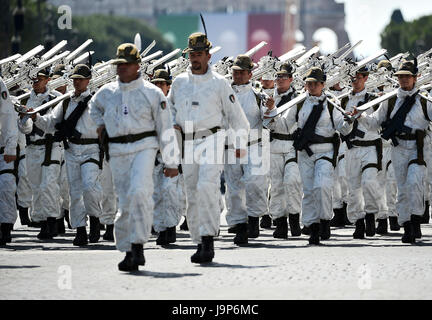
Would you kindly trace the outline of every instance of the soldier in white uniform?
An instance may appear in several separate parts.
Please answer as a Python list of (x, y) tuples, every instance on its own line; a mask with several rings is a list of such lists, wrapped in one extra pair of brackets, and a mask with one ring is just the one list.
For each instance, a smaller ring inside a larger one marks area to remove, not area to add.
[(415, 239), (422, 238), (420, 223), (424, 211), (426, 164), (424, 155), (428, 152), (430, 147), (425, 141), (426, 131), (432, 118), (432, 104), (420, 97), (416, 85), (418, 70), (415, 61), (403, 61), (399, 69), (395, 74), (398, 78), (400, 87), (396, 97), (383, 102), (377, 110), (370, 115), (362, 114), (358, 121), (372, 130), (383, 128), (381, 135), (386, 140), (392, 139), (393, 146), (391, 158), (395, 171), (396, 179), (398, 186), (398, 191), (396, 207), (399, 225), (404, 227), (403, 243), (415, 243)]
[(18, 135), (17, 122), (17, 115), (14, 109), (7, 89), (1, 77), (0, 78), (0, 164), (0, 232), (1, 230), (0, 243), (1, 246), (11, 242), (11, 232), (16, 221), (17, 217), (17, 209), (15, 200), (16, 182), (15, 173), (17, 169), (14, 166), (17, 159), (16, 151)]
[[(274, 123), (270, 134), (271, 146), (271, 180), (270, 203), (269, 207), (271, 216), (274, 220), (276, 225), (276, 229), (272, 235), (276, 238), (288, 238), (288, 228), (287, 217), (288, 219), (292, 236), (301, 236), (300, 222), (300, 218), (302, 194), (302, 185), (299, 168), (297, 162), (297, 152), (293, 146), (293, 138), (292, 134), (297, 127), (295, 125), (288, 130), (282, 123)], [(282, 65), (276, 76), (276, 87), (272, 96), (269, 100), (277, 108), (283, 105), (298, 96), (291, 84), (293, 79), (292, 75), (293, 69), (291, 65), (287, 63)]]
[[(385, 191), (382, 186), (384, 182), (382, 158), (383, 158), (383, 152), (382, 141), (380, 136), (378, 130), (368, 130), (356, 121), (353, 122), (353, 130), (348, 136), (342, 136), (342, 141), (346, 142), (347, 148), (345, 153), (346, 163), (346, 173), (349, 190), (347, 213), (350, 221), (355, 224), (355, 230), (353, 236), (356, 239), (364, 239), (365, 236), (374, 236), (376, 231), (375, 224), (375, 220), (378, 216), (387, 213), (387, 207), (383, 195)], [(341, 100), (342, 107), (348, 112), (353, 112), (353, 107), (362, 105), (376, 98), (378, 96), (366, 91), (365, 86), (369, 73), (368, 69), (365, 67), (357, 71), (352, 80), (352, 85), (353, 89), (349, 96)], [(370, 113), (374, 112), (371, 108)]]
[(153, 181), (152, 177), (157, 150), (160, 148), (165, 166), (165, 175), (171, 177), (178, 175), (179, 154), (177, 142), (175, 138), (170, 108), (161, 90), (152, 84), (143, 80), (139, 72), (141, 59), (140, 53), (135, 45), (128, 43), (123, 43), (117, 49), (117, 57), (112, 63), (117, 66), (118, 80), (105, 85), (95, 94), (90, 103), (90, 115), (98, 127), (98, 131), (106, 152), (106, 156), (110, 163), (114, 181), (115, 191), (119, 198), (118, 209), (119, 213), (116, 218), (114, 229), (116, 245), (119, 251), (126, 252), (125, 259), (118, 264), (119, 271), (137, 271), (139, 265), (145, 265), (145, 260), (143, 250), (143, 244), (149, 240), (153, 221)]
[[(20, 121), (19, 126), (20, 131), (26, 134), (26, 155), (27, 173), (33, 195), (31, 217), (32, 221), (40, 222), (41, 228), (41, 232), (37, 235), (38, 239), (44, 240), (51, 239), (57, 235), (57, 219), (60, 218), (60, 190), (59, 181), (61, 165), (62, 151), (60, 140), (58, 140), (54, 137), (55, 129), (45, 131), (39, 128), (28, 118), (26, 122)], [(38, 71), (37, 78), (33, 80), (33, 89), (28, 100), (23, 102), (27, 107), (33, 109), (55, 98), (61, 94), (54, 90), (51, 91), (46, 87), (50, 77), (49, 69)], [(40, 112), (41, 115), (45, 114), (53, 108), (51, 107)]]
[[(102, 188), (100, 182), (100, 177), (102, 166), (102, 161), (95, 124), (90, 116), (88, 104), (92, 97), (88, 85), (91, 78), (91, 70), (87, 65), (78, 64), (69, 78), (73, 79), (75, 91), (72, 97), (61, 102), (49, 113), (43, 116), (37, 114), (33, 117), (35, 125), (45, 131), (58, 130), (57, 136), (61, 138), (65, 146), (65, 155), (67, 174), (69, 183), (70, 203), (70, 213), (71, 225), (77, 232), (73, 244), (77, 246), (83, 246), (88, 244), (88, 240), (92, 243), (98, 242), (100, 237), (100, 227), (99, 218), (102, 212)], [(86, 225), (88, 215), (90, 220), (90, 229), (89, 240), (87, 236)]]
[(226, 125), (235, 130), (238, 136), (235, 146), (237, 158), (244, 156), (248, 138), (249, 125), (247, 119), (228, 82), (225, 78), (212, 71), (209, 65), (211, 44), (204, 33), (193, 33), (188, 40), (188, 47), (183, 51), (189, 54), (190, 66), (186, 72), (179, 75), (173, 82), (168, 98), (172, 105), (173, 116), (175, 128), (182, 131), (185, 136), (184, 140), (185, 148), (182, 166), (185, 183), (187, 203), (187, 219), (192, 241), (198, 245), (197, 252), (191, 256), (192, 263), (210, 263), (214, 257), (214, 243), (213, 238), (219, 233), (220, 219), (220, 177), (223, 166), (223, 159), (225, 140), (225, 132), (221, 130)]
[[(170, 179), (163, 174), (164, 166), (160, 153), (158, 153), (156, 159), (154, 175), (154, 191), (153, 198), (155, 203), (154, 208), (154, 230), (159, 233), (156, 244), (161, 245), (165, 245), (176, 242), (176, 227), (185, 213), (186, 207), (186, 200), (184, 192), (184, 181), (182, 173)], [(171, 77), (165, 69), (155, 70), (155, 72), (151, 82), (161, 89), (165, 96), (167, 96), (172, 82)]]
[(269, 159), (263, 159), (268, 155), (268, 140), (263, 142), (268, 136), (263, 136), (263, 131), (268, 131), (262, 127), (263, 108), (267, 96), (262, 94), (257, 94), (252, 87), (250, 80), (252, 76), (252, 70), (254, 66), (251, 59), (246, 55), (238, 55), (235, 60), (232, 67), (233, 82), (232, 87), (241, 106), (249, 122), (251, 132), (248, 143), (248, 157), (247, 162), (235, 158), (233, 145), (229, 138), (226, 153), (226, 162), (224, 168), (225, 179), (227, 186), (226, 198), (228, 210), (226, 216), (227, 223), (231, 226), (236, 226), (236, 235), (233, 242), (238, 245), (247, 244), (249, 238), (257, 238), (259, 235), (259, 217), (267, 213), (268, 183)]
[(294, 147), (298, 152), (299, 167), (303, 185), (302, 218), (303, 224), (310, 228), (309, 245), (320, 245), (320, 239), (325, 240), (330, 238), (330, 220), (333, 214), (332, 209), (332, 199), (334, 176), (334, 169), (336, 165), (340, 140), (336, 130), (346, 135), (352, 130), (352, 125), (345, 121), (341, 113), (328, 105), (326, 96), (323, 92), (326, 77), (320, 68), (314, 67), (309, 70), (305, 80), (308, 93), (305, 101), (292, 108), (281, 117), (275, 120), (284, 123), (288, 132), (297, 124), (298, 128), (294, 134)]

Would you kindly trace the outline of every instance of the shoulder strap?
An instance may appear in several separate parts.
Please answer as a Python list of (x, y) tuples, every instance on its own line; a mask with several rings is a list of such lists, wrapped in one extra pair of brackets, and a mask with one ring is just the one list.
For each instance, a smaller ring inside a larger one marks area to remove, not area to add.
[(427, 100), (422, 97), (420, 97), (420, 100), (422, 108), (423, 113), (426, 119), (426, 120), (430, 122), (431, 120), (428, 115), (427, 110)]
[(262, 99), (261, 97), (257, 92), (256, 93), (254, 89), (253, 92), (255, 96), (258, 107), (260, 110)]
[(388, 100), (387, 118), (388, 121), (390, 118), (390, 116), (395, 106), (396, 101), (397, 97), (398, 96), (395, 96), (393, 97)]
[(303, 106), (304, 102), (304, 101), (301, 102), (297, 104), (297, 110), (296, 115), (295, 119), (296, 117), (296, 121), (297, 123), (299, 119), (298, 118), (299, 112)]
[(328, 108), (330, 116), (330, 117), (332, 124), (333, 128), (335, 128), (334, 122), (333, 115), (334, 106), (331, 104), (327, 103)]
[(341, 101), (341, 107), (344, 111), (346, 108), (347, 104), (349, 100), (349, 97), (348, 96), (344, 97)]
[(69, 105), (71, 98), (66, 98), (68, 99), (63, 100), (62, 104), (63, 114), (63, 120), (65, 119), (65, 115)]

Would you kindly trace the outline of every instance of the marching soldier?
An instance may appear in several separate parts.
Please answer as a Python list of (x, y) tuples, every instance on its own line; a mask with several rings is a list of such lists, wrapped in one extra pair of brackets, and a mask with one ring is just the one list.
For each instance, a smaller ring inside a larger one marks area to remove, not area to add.
[[(182, 174), (177, 175), (176, 177), (170, 178), (165, 177), (163, 173), (164, 167), (161, 154), (157, 153), (154, 175), (154, 192), (153, 196), (154, 204), (154, 230), (159, 233), (156, 244), (161, 245), (165, 245), (176, 242), (176, 228), (185, 212), (186, 207), (185, 202), (186, 202), (183, 185), (184, 183)], [(161, 89), (165, 96), (167, 96), (172, 82), (171, 77), (165, 69), (155, 70), (153, 78), (151, 82)]]
[(254, 66), (251, 59), (246, 55), (240, 55), (235, 58), (232, 68), (233, 83), (232, 87), (252, 129), (248, 143), (248, 155), (247, 162), (242, 159), (236, 159), (232, 147), (232, 143), (229, 136), (226, 154), (226, 162), (224, 166), (224, 174), (227, 185), (227, 189), (226, 198), (228, 210), (226, 216), (227, 223), (231, 226), (235, 226), (236, 234), (234, 241), (236, 245), (248, 244), (248, 238), (257, 238), (259, 235), (259, 217), (267, 213), (268, 169), (263, 166), (268, 165), (268, 161), (263, 161), (263, 157), (268, 154), (263, 146), (262, 138), (263, 129), (262, 122), (264, 102), (267, 96), (257, 94), (252, 87), (250, 80), (252, 76), (252, 70)]
[[(26, 134), (26, 156), (27, 172), (33, 196), (32, 205), (32, 210), (30, 216), (32, 221), (40, 222), (41, 230), (37, 237), (42, 240), (46, 240), (51, 239), (57, 235), (57, 219), (60, 218), (60, 188), (59, 183), (61, 159), (61, 142), (54, 137), (55, 128), (46, 132), (34, 124), (30, 118), (24, 123), (19, 121), (19, 127), (20, 131)], [(33, 79), (33, 89), (28, 100), (24, 104), (29, 108), (35, 109), (37, 107), (56, 98), (60, 93), (54, 90), (52, 91), (47, 88), (47, 84), (50, 79), (50, 74), (48, 69), (43, 69), (38, 72), (35, 79)], [(51, 108), (41, 111), (41, 115), (46, 114)]]
[(305, 81), (308, 93), (305, 101), (292, 108), (276, 121), (281, 121), (285, 125), (288, 133), (297, 123), (298, 128), (294, 133), (294, 147), (298, 152), (298, 162), (303, 185), (302, 218), (303, 224), (310, 229), (309, 245), (320, 245), (320, 239), (325, 240), (330, 239), (330, 220), (332, 216), (332, 199), (334, 175), (340, 141), (336, 130), (343, 134), (347, 134), (352, 130), (352, 125), (345, 121), (341, 113), (328, 105), (326, 96), (323, 92), (326, 76), (320, 68), (315, 67), (308, 70)]
[(139, 72), (141, 59), (139, 51), (135, 45), (128, 43), (123, 43), (117, 49), (117, 57), (112, 63), (117, 66), (118, 80), (105, 85), (95, 94), (90, 103), (90, 115), (98, 127), (97, 131), (105, 147), (107, 158), (110, 162), (114, 181), (115, 190), (119, 200), (118, 206), (119, 214), (116, 218), (114, 230), (117, 249), (126, 253), (125, 259), (118, 264), (119, 271), (137, 271), (139, 265), (145, 265), (143, 246), (150, 238), (153, 219), (153, 181), (152, 177), (157, 150), (160, 148), (165, 166), (165, 175), (171, 177), (178, 175), (178, 148), (172, 127), (172, 118), (169, 106), (163, 93), (153, 85), (143, 80)]
[[(49, 113), (43, 116), (33, 115), (35, 125), (45, 131), (58, 130), (58, 135), (63, 141), (65, 145), (65, 153), (66, 167), (69, 184), (70, 202), (70, 216), (72, 228), (77, 229), (76, 236), (72, 243), (76, 246), (82, 246), (87, 245), (89, 240), (93, 244), (100, 240), (100, 227), (99, 218), (102, 212), (101, 204), (102, 200), (102, 188), (100, 182), (102, 163), (96, 130), (96, 126), (89, 114), (88, 103), (92, 97), (88, 85), (91, 78), (91, 69), (86, 65), (78, 63), (70, 77), (73, 81), (75, 90), (72, 97), (61, 102)], [(87, 214), (90, 220), (90, 233), (87, 237), (86, 226)]]
[[(297, 127), (286, 128), (283, 123), (276, 122), (271, 128), (270, 138), (271, 142), (271, 169), (270, 214), (275, 221), (276, 229), (272, 235), (276, 238), (288, 238), (288, 229), (287, 216), (289, 221), (291, 236), (301, 236), (300, 219), (302, 192), (302, 184), (297, 159), (297, 152), (293, 146), (293, 133)], [(282, 65), (276, 76), (276, 87), (272, 96), (269, 100), (273, 106), (279, 107), (298, 96), (291, 84), (293, 80), (292, 74), (293, 70), (292, 66), (287, 63)]]
[[(377, 130), (368, 130), (355, 120), (353, 126), (353, 131), (346, 136), (342, 136), (342, 141), (346, 142), (347, 150), (345, 151), (346, 165), (346, 173), (349, 190), (347, 212), (349, 221), (355, 224), (354, 239), (364, 239), (365, 236), (374, 236), (376, 231), (375, 221), (379, 216), (387, 213), (387, 209), (383, 195), (384, 191), (381, 187), (384, 183), (382, 172), (383, 168), (382, 162), (383, 154), (382, 142)], [(354, 106), (359, 106), (372, 100), (377, 97), (371, 93), (366, 91), (365, 84), (369, 76), (369, 72), (367, 68), (361, 68), (351, 80), (353, 89), (349, 96), (341, 100), (342, 107), (348, 112), (352, 111)]]
[(16, 184), (15, 176), (17, 168), (14, 167), (17, 159), (16, 151), (18, 135), (17, 120), (17, 116), (13, 108), (13, 105), (10, 99), (9, 93), (1, 77), (0, 78), (0, 161), (0, 232), (1, 230), (0, 243), (1, 246), (11, 242), (11, 232), (16, 221), (17, 217), (17, 209), (15, 200)]
[(187, 221), (192, 240), (198, 245), (196, 253), (191, 256), (191, 263), (210, 263), (214, 257), (214, 237), (219, 233), (220, 217), (219, 199), (220, 195), (220, 177), (222, 169), (223, 153), (225, 142), (225, 134), (220, 130), (226, 125), (235, 130), (240, 140), (235, 144), (236, 152), (236, 157), (244, 157), (248, 137), (249, 125), (246, 117), (229, 83), (220, 75), (212, 71), (208, 63), (211, 57), (209, 51), (211, 44), (204, 33), (194, 33), (188, 37), (188, 46), (183, 53), (189, 53), (190, 66), (186, 72), (181, 74), (173, 81), (168, 97), (172, 105), (174, 123), (177, 130), (181, 130), (185, 137), (184, 142), (185, 146), (184, 159), (182, 166), (185, 183), (187, 203)]
[(395, 74), (398, 78), (400, 86), (396, 97), (383, 102), (377, 110), (370, 115), (361, 114), (358, 121), (366, 126), (371, 130), (377, 130), (382, 127), (382, 137), (386, 140), (391, 139), (393, 145), (391, 158), (395, 171), (398, 191), (396, 207), (399, 225), (404, 227), (403, 243), (413, 243), (422, 237), (420, 224), (421, 218), (424, 213), (424, 201), (425, 193), (424, 184), (426, 173), (424, 154), (429, 152), (430, 145), (424, 143), (425, 132), (429, 125), (432, 114), (432, 108), (431, 104), (419, 96), (416, 86), (418, 69), (415, 61), (403, 61), (399, 69)]

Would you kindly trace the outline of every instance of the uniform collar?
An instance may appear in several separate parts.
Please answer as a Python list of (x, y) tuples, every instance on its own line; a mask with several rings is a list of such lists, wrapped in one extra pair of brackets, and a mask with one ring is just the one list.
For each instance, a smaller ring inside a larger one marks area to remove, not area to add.
[(307, 92), (307, 98), (310, 102), (314, 104), (318, 103), (327, 97), (326, 96), (323, 92), (322, 95), (318, 97), (319, 96), (311, 96), (309, 92)]
[(37, 94), (33, 89), (31, 92), (31, 98), (34, 98), (42, 100), (46, 99), (50, 94), (51, 92), (47, 87), (47, 90), (43, 93)]
[(250, 82), (249, 83), (242, 85), (237, 85), (233, 84), (232, 86), (233, 90), (237, 93), (243, 93), (252, 89), (252, 86)]
[(78, 102), (82, 101), (87, 97), (90, 95), (90, 91), (88, 88), (86, 91), (82, 93), (81, 93), (77, 98), (74, 94), (71, 99), (72, 99), (72, 101)]
[(280, 94), (278, 93), (277, 88), (278, 87), (275, 87), (274, 92), (274, 97), (281, 97), (289, 94), (294, 91), (293, 87), (291, 85), (287, 91)]
[(352, 97), (360, 97), (364, 96), (367, 92), (366, 88), (365, 88), (360, 92), (356, 93), (355, 94), (352, 90), (350, 94), (351, 96)]
[(418, 89), (414, 87), (411, 91), (406, 91), (401, 89), (403, 88), (399, 88), (397, 92), (397, 97), (403, 99), (414, 94)]
[(139, 77), (136, 79), (128, 83), (124, 83), (120, 81), (118, 76), (117, 75), (117, 80), (119, 87), (121, 91), (130, 91), (138, 88), (143, 85), (143, 80), (141, 76), (141, 73), (139, 73)]
[(191, 80), (192, 78), (194, 82), (198, 82), (205, 81), (211, 77), (212, 75), (212, 70), (210, 65), (208, 65), (207, 72), (204, 74), (193, 74), (191, 70), (191, 66), (188, 67), (187, 70), (188, 75)]

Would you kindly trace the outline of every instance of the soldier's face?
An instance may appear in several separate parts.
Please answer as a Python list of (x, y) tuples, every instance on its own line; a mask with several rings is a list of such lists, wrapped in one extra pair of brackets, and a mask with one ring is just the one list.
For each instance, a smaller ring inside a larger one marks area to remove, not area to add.
[(232, 77), (233, 75), (233, 81), (235, 85), (243, 85), (249, 83), (250, 79), (251, 79), (252, 73), (248, 70), (233, 70)]
[(358, 73), (357, 73), (355, 77), (351, 79), (352, 83), (353, 90), (357, 93), (362, 91), (363, 90), (365, 86), (365, 82), (366, 82), (368, 78), (369, 77)]
[(137, 63), (122, 63), (117, 65), (117, 73), (120, 79), (120, 81), (125, 82), (129, 82), (137, 78), (137, 76), (139, 68), (139, 64)]
[(197, 51), (193, 52), (189, 52), (189, 59), (191, 66), (192, 71), (196, 72), (197, 73), (205, 73), (203, 72), (207, 70), (208, 61), (210, 60), (211, 56), (207, 51)]
[(33, 80), (33, 88), (36, 93), (44, 93), (46, 90), (46, 86), (48, 82), (50, 79), (49, 77), (39, 76), (37, 78)]
[(309, 92), (311, 96), (321, 96), (323, 88), (324, 88), (324, 83), (320, 82), (311, 81), (307, 81), (305, 86), (307, 91)]
[(416, 76), (408, 75), (397, 75), (400, 87), (405, 91), (410, 91), (413, 89), (416, 82), (417, 78)]
[(263, 89), (270, 89), (274, 88), (274, 80), (261, 80), (261, 82)]
[(77, 78), (79, 79), (73, 79), (73, 83), (75, 90), (75, 92), (80, 94), (81, 93), (87, 90), (87, 87), (89, 83), (90, 79), (81, 79)]
[(165, 96), (167, 96), (169, 91), (169, 85), (165, 82), (161, 81), (159, 82), (160, 81), (154, 83), (154, 84), (161, 89)]
[(279, 92), (284, 92), (288, 90), (293, 80), (293, 77), (290, 75), (278, 75), (276, 79), (276, 84)]

